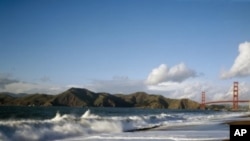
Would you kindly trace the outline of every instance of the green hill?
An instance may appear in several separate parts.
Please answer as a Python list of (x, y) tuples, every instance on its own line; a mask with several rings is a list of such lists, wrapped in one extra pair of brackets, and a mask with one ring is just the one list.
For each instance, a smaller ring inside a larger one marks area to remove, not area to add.
[(188, 99), (172, 99), (163, 97), (162, 95), (148, 94), (144, 92), (138, 92), (126, 95), (124, 94), (117, 94), (101, 93), (97, 93), (90, 91), (86, 89), (78, 88), (71, 88), (57, 95), (39, 94), (33, 94), (27, 95), (23, 94), (23, 96), (14, 96), (10, 93), (0, 93), (0, 105), (28, 106), (60, 106), (83, 107), (129, 107), (150, 108), (154, 108), (175, 109), (199, 109), (199, 103)]

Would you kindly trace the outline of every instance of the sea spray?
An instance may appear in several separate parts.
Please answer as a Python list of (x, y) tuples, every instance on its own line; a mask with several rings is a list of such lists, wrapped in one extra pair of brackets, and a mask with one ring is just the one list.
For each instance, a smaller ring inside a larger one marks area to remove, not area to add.
[(93, 115), (89, 109), (81, 116), (81, 118), (88, 119), (96, 119), (101, 117), (99, 116), (94, 114)]
[[(116, 122), (104, 120), (93, 120), (93, 117), (99, 117), (92, 114), (88, 114), (91, 120), (86, 119), (67, 114), (61, 115), (58, 111), (53, 119), (47, 120), (8, 120), (0, 122), (0, 136), (2, 140), (18, 141), (22, 140), (29, 141), (43, 141), (63, 138), (68, 137), (92, 134), (96, 133), (115, 132), (122, 132), (122, 126), (120, 122)], [(89, 113), (91, 111), (86, 111)], [(86, 118), (86, 113), (84, 117)]]
[[(157, 138), (160, 140), (176, 139), (193, 140), (205, 139), (203, 140), (216, 139), (223, 139), (227, 137), (227, 128), (225, 124), (218, 124), (230, 119), (249, 114), (249, 112), (226, 112), (204, 111), (194, 111), (178, 110), (174, 111), (162, 109), (161, 110), (141, 109), (126, 108), (122, 109), (116, 108), (94, 108), (86, 109), (82, 108), (54, 107), (41, 107), (33, 109), (36, 110), (46, 111), (50, 116), (52, 112), (54, 114), (48, 118), (42, 118), (38, 119), (37, 117), (19, 118), (18, 117), (5, 119), (0, 119), (0, 140), (7, 141), (18, 141), (22, 140), (29, 141), (44, 141), (63, 140), (69, 138), (68, 140), (79, 137), (79, 141), (86, 139), (94, 139), (91, 141), (102, 140), (118, 139), (127, 140), (139, 139), (144, 140)], [(178, 132), (172, 132), (171, 129), (178, 129)], [(136, 132), (136, 131), (149, 130), (146, 132)], [(191, 134), (198, 132), (196, 136)], [(133, 133), (123, 133), (133, 131)], [(24, 108), (33, 108), (31, 107), (21, 107)], [(16, 107), (7, 107), (11, 109)], [(210, 134), (205, 134), (207, 132)]]

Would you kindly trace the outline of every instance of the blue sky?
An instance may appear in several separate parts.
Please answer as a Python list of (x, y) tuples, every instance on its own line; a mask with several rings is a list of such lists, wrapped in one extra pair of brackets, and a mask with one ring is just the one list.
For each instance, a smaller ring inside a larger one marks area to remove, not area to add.
[[(238, 52), (240, 44), (246, 43), (243, 50), (248, 53), (250, 38), (250, 1), (244, 0), (186, 0), (69, 0), (22, 0), (0, 0), (0, 79), (0, 91), (21, 92), (39, 92), (58, 93), (72, 86), (85, 87), (95, 91), (104, 91), (112, 93), (122, 92), (127, 93), (138, 91), (152, 92), (174, 97), (179, 96), (194, 98), (197, 93), (184, 92), (187, 88), (197, 83), (197, 87), (189, 89), (199, 92), (198, 87), (205, 90), (212, 88), (219, 90), (210, 95), (220, 94), (228, 90), (233, 81), (237, 80), (249, 87), (250, 68), (248, 55), (242, 55)], [(242, 68), (236, 63), (237, 58), (241, 58), (239, 62), (246, 62), (246, 66)], [(226, 90), (217, 89), (216, 85), (225, 86)]]

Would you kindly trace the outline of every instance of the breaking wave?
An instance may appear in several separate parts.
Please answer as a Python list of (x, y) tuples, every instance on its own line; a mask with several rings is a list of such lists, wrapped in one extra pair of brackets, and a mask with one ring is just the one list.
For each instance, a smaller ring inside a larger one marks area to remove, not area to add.
[(54, 117), (50, 119), (38, 120), (26, 119), (28, 120), (14, 120), (16, 119), (8, 120), (0, 120), (0, 140), (9, 141), (18, 141), (22, 140), (29, 141), (42, 141), (60, 139), (78, 136), (86, 136), (99, 133), (116, 133), (137, 131), (160, 127), (167, 127), (176, 126), (191, 125), (209, 123), (210, 120), (215, 120), (223, 117), (227, 118), (236, 116), (235, 117), (243, 115), (244, 114), (238, 113), (229, 115), (225, 113), (214, 115), (194, 114), (196, 115), (188, 114), (168, 114), (164, 113), (153, 115), (141, 115), (119, 116), (101, 116), (94, 114), (88, 109), (85, 113), (80, 116), (69, 114), (60, 114), (58, 111)]
[(98, 120), (98, 115), (90, 114), (89, 110), (84, 113), (82, 117), (77, 117), (73, 115), (67, 114), (61, 115), (58, 111), (54, 118), (45, 120), (4, 120), (0, 121), (0, 140), (9, 141), (18, 141), (22, 140), (29, 141), (43, 141), (63, 138), (75, 136), (85, 135), (102, 132), (122, 132), (122, 126), (120, 122), (113, 122), (106, 120)]

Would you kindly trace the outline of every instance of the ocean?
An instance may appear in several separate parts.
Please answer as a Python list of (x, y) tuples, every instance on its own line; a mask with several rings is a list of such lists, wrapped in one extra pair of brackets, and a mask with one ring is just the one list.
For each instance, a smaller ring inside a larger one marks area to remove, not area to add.
[(229, 126), (223, 122), (242, 118), (246, 115), (250, 114), (249, 112), (210, 111), (206, 110), (178, 110), (156, 109), (124, 108), (84, 108), (62, 107), (22, 107), (0, 106), (0, 140), (3, 141), (132, 141), (211, 141), (218, 141), (230, 138), (229, 137)]

